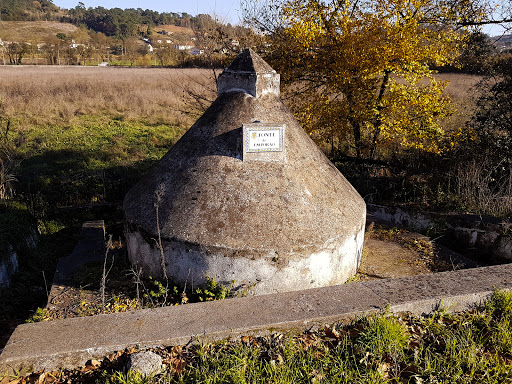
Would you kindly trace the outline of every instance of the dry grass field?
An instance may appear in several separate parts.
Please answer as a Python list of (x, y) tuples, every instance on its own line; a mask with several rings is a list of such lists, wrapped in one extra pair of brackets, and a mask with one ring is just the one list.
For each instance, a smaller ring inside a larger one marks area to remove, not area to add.
[(49, 21), (2, 21), (0, 24), (0, 37), (3, 41), (26, 42), (35, 42), (39, 43), (45, 41), (45, 39), (54, 39), (57, 33), (62, 33), (69, 35), (76, 31), (78, 29), (75, 25), (68, 23), (64, 23)]
[(474, 88), (481, 79), (482, 76), (462, 74), (438, 74), (436, 77), (441, 80), (449, 82), (445, 92), (450, 96), (455, 112), (453, 115), (444, 122), (445, 129), (449, 130), (462, 128), (465, 123), (469, 121), (476, 107), (476, 98), (477, 94)]
[[(72, 123), (77, 116), (90, 115), (97, 115), (142, 121), (152, 124), (161, 123), (175, 126), (186, 127), (190, 126), (203, 108), (193, 96), (203, 96), (211, 101), (215, 97), (214, 82), (211, 71), (198, 69), (129, 68), (62, 66), (0, 66), (0, 95), (4, 115), (17, 121), (19, 129), (28, 129), (35, 124), (48, 123), (59, 125)], [(438, 74), (439, 78), (449, 82), (447, 89), (457, 111), (454, 117), (459, 123), (469, 119), (474, 108), (472, 88), (479, 80), (479, 76), (459, 74)]]
[(203, 94), (207, 97), (214, 97), (214, 82), (210, 71), (197, 69), (162, 69), (64, 66), (0, 66), (0, 94), (4, 116), (14, 119), (21, 130), (30, 129), (34, 124), (49, 123), (59, 125), (72, 123), (76, 117), (86, 115), (103, 116), (107, 118), (121, 116), (125, 119), (144, 121), (150, 124), (158, 123), (183, 127), (193, 123), (194, 118), (189, 116), (200, 106), (195, 104), (191, 94)]
[(205, 70), (157, 69), (97, 67), (22, 66), (0, 66), (0, 118), (0, 137), (7, 139), (14, 150), (13, 156), (21, 160), (19, 168), (13, 171), (19, 181), (15, 187), (18, 193), (33, 193), (35, 186), (39, 195), (30, 197), (39, 201), (41, 211), (46, 212), (48, 206), (64, 206), (103, 201), (121, 200), (126, 191), (145, 169), (162, 157), (165, 153), (194, 122), (203, 110), (197, 95), (214, 100), (216, 94), (212, 74)]

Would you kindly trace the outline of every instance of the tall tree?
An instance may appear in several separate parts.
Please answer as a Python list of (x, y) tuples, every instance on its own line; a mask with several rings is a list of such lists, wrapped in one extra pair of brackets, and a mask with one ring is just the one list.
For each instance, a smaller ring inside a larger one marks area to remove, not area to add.
[[(497, 164), (506, 165), (508, 169), (512, 167), (512, 56), (507, 55), (500, 58), (493, 67), (477, 86), (480, 92), (480, 96), (477, 103), (478, 107), (471, 123), (474, 130), (478, 137), (478, 141), (481, 147), (479, 152), (487, 157), (495, 159)], [(510, 178), (512, 181), (512, 169), (510, 169), (511, 174)]]
[(269, 0), (265, 2), (265, 11), (254, 7), (253, 2), (247, 1), (242, 6), (246, 19), (267, 33), (270, 50), (267, 58), (281, 74), (285, 84), (292, 84), (293, 94), (299, 96), (292, 106), (307, 130), (325, 140), (330, 140), (334, 149), (344, 149), (344, 154), (354, 155), (360, 159), (373, 160), (383, 156), (386, 143), (435, 152), (439, 151), (436, 139), (444, 134), (438, 120), (450, 114), (449, 100), (442, 92), (445, 84), (434, 77), (431, 65), (441, 66), (453, 62), (464, 44), (466, 34), (454, 24), (470, 12), (473, 19), (478, 19), (480, 11), (464, 0), (452, 4), (435, 0)]

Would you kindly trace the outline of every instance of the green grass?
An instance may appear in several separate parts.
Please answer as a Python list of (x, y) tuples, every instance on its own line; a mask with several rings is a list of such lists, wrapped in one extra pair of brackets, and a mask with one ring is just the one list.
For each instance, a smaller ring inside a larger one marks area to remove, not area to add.
[[(102, 201), (121, 201), (126, 191), (141, 175), (147, 168), (161, 158), (172, 145), (181, 135), (182, 131), (178, 128), (160, 124), (149, 124), (144, 121), (125, 120), (119, 116), (108, 118), (104, 116), (84, 116), (67, 125), (51, 125), (36, 126), (14, 139), (23, 143), (17, 147), (18, 154), (23, 160), (18, 170), (19, 190), (37, 203), (53, 206), (60, 206), (84, 204)], [(44, 214), (45, 207), (35, 205)]]

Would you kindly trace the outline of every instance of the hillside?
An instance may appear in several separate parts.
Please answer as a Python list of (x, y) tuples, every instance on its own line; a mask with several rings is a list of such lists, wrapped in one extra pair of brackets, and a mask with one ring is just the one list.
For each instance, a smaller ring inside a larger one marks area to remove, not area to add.
[(57, 33), (63, 33), (68, 35), (74, 32), (78, 29), (75, 25), (67, 23), (62, 23), (54, 21), (2, 21), (0, 24), (0, 39), (4, 41), (25, 42), (33, 42), (37, 43), (46, 41), (46, 40), (55, 38)]
[(192, 29), (188, 27), (183, 27), (172, 25), (159, 25), (154, 27), (154, 28), (157, 32), (164, 31), (168, 33), (169, 35), (178, 34), (187, 35), (191, 37), (195, 35)]
[(54, 5), (52, 0), (2, 0), (0, 3), (0, 20), (5, 21), (24, 21), (47, 20), (54, 20), (59, 18), (62, 14), (61, 10), (56, 6)]
[(509, 34), (505, 35), (492, 37), (493, 40), (495, 40), (495, 44), (497, 48), (501, 51), (506, 51), (511, 52), (512, 48), (512, 34)]

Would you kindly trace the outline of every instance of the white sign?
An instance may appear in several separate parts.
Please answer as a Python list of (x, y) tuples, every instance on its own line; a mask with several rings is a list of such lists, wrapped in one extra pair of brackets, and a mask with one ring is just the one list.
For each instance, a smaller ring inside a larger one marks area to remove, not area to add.
[(273, 128), (269, 127), (270, 128), (249, 128), (246, 132), (247, 136), (247, 140), (246, 142), (247, 146), (246, 151), (251, 152), (261, 152), (272, 151), (277, 152), (283, 150), (283, 132), (281, 128), (277, 127)]

